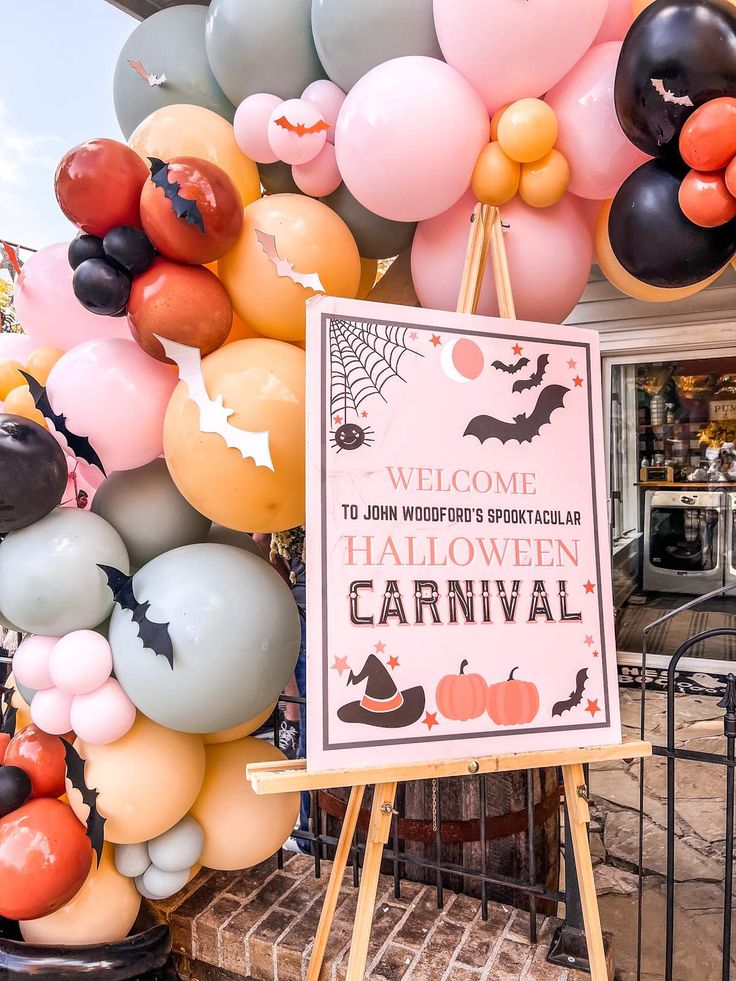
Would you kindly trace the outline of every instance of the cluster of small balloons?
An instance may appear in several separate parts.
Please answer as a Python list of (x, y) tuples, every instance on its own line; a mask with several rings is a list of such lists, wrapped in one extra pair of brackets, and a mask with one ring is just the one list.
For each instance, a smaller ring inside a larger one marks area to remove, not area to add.
[(199, 869), (198, 863), (204, 846), (204, 831), (194, 818), (188, 815), (167, 831), (150, 841), (131, 844), (119, 844), (115, 846), (115, 867), (121, 875), (135, 880), (136, 887), (143, 897), (154, 900), (167, 899), (181, 890)]

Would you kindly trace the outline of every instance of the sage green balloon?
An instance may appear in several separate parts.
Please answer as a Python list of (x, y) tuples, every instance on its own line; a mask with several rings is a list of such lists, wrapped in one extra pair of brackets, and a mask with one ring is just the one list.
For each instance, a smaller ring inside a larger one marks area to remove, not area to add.
[(99, 564), (110, 565), (127, 573), (130, 569), (128, 554), (120, 535), (108, 522), (96, 514), (75, 508), (59, 507), (31, 526), (8, 534), (0, 545), (0, 608), (4, 616), (25, 632), (54, 636), (61, 636), (74, 630), (93, 629), (108, 617), (113, 605), (113, 597)]
[(214, 523), (206, 540), (211, 543), (229, 545), (237, 548), (241, 548), (250, 553), (261, 558), (265, 558), (263, 551), (259, 547), (251, 536), (244, 532), (239, 532)]
[(123, 876), (129, 878), (136, 878), (143, 875), (151, 863), (146, 842), (127, 844), (114, 844), (114, 859), (116, 870)]
[(312, 0), (312, 28), (317, 51), (328, 77), (347, 93), (369, 70), (387, 61), (403, 56), (420, 55), (443, 59), (435, 31), (432, 0)]
[(37, 691), (23, 684), (14, 677), (13, 681), (15, 689), (16, 689), (26, 704), (30, 706), (32, 700)]
[(365, 208), (351, 193), (344, 183), (332, 194), (320, 200), (338, 214), (349, 228), (356, 242), (360, 255), (367, 259), (382, 259), (396, 256), (409, 248), (413, 240), (416, 223), (390, 220), (377, 215)]
[(200, 824), (192, 817), (187, 815), (169, 830), (148, 842), (148, 854), (153, 865), (163, 872), (174, 873), (188, 872), (199, 861), (204, 845), (204, 832)]
[(205, 543), (186, 546), (158, 556), (137, 572), (131, 583), (138, 604), (148, 603), (147, 620), (167, 625), (173, 651), (173, 666), (164, 655), (144, 646), (130, 611), (115, 606), (108, 631), (116, 677), (137, 709), (156, 723), (178, 731), (197, 733), (214, 732), (237, 726), (263, 712), (278, 697), (293, 672), (300, 646), (300, 621), (297, 606), (287, 585), (268, 563), (242, 549), (226, 545)]
[[(182, 4), (161, 10), (148, 17), (132, 32), (119, 55), (114, 72), (113, 95), (116, 115), (126, 140), (141, 122), (156, 110), (169, 105), (186, 104), (204, 107), (232, 122), (235, 108), (222, 91), (210, 68), (205, 46), (206, 7), (196, 4)], [(141, 64), (146, 72), (157, 76), (166, 75), (165, 83), (153, 86), (131, 66), (130, 61)]]
[(138, 469), (115, 472), (101, 485), (93, 500), (92, 510), (106, 520), (118, 531), (126, 546), (132, 567), (140, 568), (159, 554), (181, 546), (206, 541), (212, 522), (193, 508), (179, 492), (171, 477), (164, 459), (157, 459)]
[(325, 76), (313, 42), (310, 19), (311, 0), (212, 0), (208, 12), (206, 30), (206, 48), (212, 70), (226, 96), (237, 106), (247, 97), (256, 93), (269, 93), (284, 99), (299, 98), (309, 83)]
[(303, 194), (296, 184), (293, 178), (291, 166), (280, 161), (269, 164), (258, 164), (258, 169), (261, 184), (267, 195), (278, 194)]

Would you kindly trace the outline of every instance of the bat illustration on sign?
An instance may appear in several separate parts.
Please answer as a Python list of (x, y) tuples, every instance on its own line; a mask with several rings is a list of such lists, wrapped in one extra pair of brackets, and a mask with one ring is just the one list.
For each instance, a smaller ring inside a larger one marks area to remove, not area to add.
[(89, 811), (86, 823), (86, 832), (93, 849), (97, 856), (97, 867), (99, 868), (102, 854), (104, 839), (104, 826), (107, 819), (100, 815), (97, 806), (98, 791), (93, 788), (88, 788), (85, 778), (85, 762), (71, 743), (62, 737), (64, 748), (67, 776), (73, 788), (81, 794), (82, 802), (89, 807)]
[(473, 418), (468, 425), (463, 435), (477, 437), (482, 444), (489, 438), (495, 438), (504, 443), (515, 440), (520, 443), (532, 441), (539, 433), (543, 426), (550, 423), (553, 412), (564, 405), (564, 398), (569, 389), (559, 385), (551, 385), (543, 389), (531, 414), (516, 415), (511, 423), (488, 415), (480, 415)]
[(162, 73), (159, 75), (151, 72), (147, 72), (142, 64), (139, 60), (128, 60), (129, 66), (142, 78), (148, 82), (151, 87), (163, 85), (166, 81), (166, 75)]
[(290, 279), (294, 283), (317, 292), (326, 293), (326, 289), (322, 283), (318, 273), (299, 273), (295, 271), (293, 263), (279, 255), (276, 245), (275, 236), (255, 230), (256, 237), (265, 254), (275, 267), (277, 276)]
[(549, 361), (549, 356), (545, 354), (538, 357), (536, 371), (527, 379), (520, 379), (513, 383), (512, 390), (513, 393), (520, 393), (537, 387), (542, 383)]
[(175, 215), (186, 222), (199, 228), (202, 234), (205, 234), (204, 220), (196, 201), (182, 196), (180, 192), (180, 184), (176, 181), (169, 180), (169, 164), (155, 157), (149, 157), (152, 182), (164, 191), (165, 195), (171, 202)]
[(307, 126), (302, 123), (291, 123), (284, 114), (273, 122), (281, 128), (293, 133), (300, 137), (303, 136), (323, 132), (330, 129), (330, 124), (322, 119), (311, 125)]
[(162, 345), (168, 358), (177, 363), (179, 380), (187, 385), (189, 398), (198, 406), (200, 417), (200, 432), (219, 435), (224, 441), (227, 447), (237, 449), (244, 460), (251, 457), (257, 467), (264, 467), (275, 471), (270, 452), (270, 431), (255, 432), (241, 429), (229, 423), (229, 418), (235, 411), (224, 406), (222, 394), (211, 399), (207, 391), (202, 369), (200, 348), (188, 346), (158, 335), (154, 335)]
[(102, 462), (87, 437), (79, 436), (68, 429), (64, 415), (55, 413), (51, 407), (46, 390), (33, 376), (23, 370), (19, 369), (28, 384), (30, 392), (36, 407), (46, 419), (52, 422), (57, 432), (64, 437), (71, 452), (78, 458), (83, 460), (91, 465), (97, 466), (102, 473), (106, 475)]
[(138, 626), (138, 635), (145, 648), (152, 650), (156, 655), (165, 657), (170, 667), (174, 668), (174, 652), (168, 629), (170, 623), (158, 623), (148, 619), (149, 601), (139, 602), (135, 596), (132, 584), (132, 576), (128, 576), (113, 567), (98, 564), (98, 568), (103, 571), (107, 579), (107, 583), (114, 597), (115, 602), (124, 610), (130, 610), (132, 614), (132, 622)]
[(675, 96), (673, 92), (666, 88), (663, 79), (658, 79), (652, 78), (650, 81), (653, 88), (665, 103), (671, 104), (682, 107), (693, 107), (693, 103), (691, 99), (688, 95), (680, 96)]
[(581, 704), (583, 695), (588, 677), (588, 668), (582, 668), (577, 672), (575, 690), (571, 692), (569, 698), (559, 701), (553, 705), (552, 712), (552, 717), (560, 716), (565, 712)]
[(4, 702), (4, 706), (0, 716), (0, 733), (7, 734), (12, 737), (15, 733), (17, 710), (12, 704), (12, 700), (15, 690), (12, 686), (8, 687), (0, 685), (0, 699)]
[(516, 374), (530, 363), (528, 358), (521, 358), (514, 364), (508, 365), (499, 360), (497, 360), (492, 363), (492, 367), (510, 374)]

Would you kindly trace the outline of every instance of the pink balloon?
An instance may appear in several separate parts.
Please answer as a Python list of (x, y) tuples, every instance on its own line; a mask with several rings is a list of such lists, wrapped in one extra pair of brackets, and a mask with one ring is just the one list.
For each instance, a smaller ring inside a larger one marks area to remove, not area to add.
[(573, 198), (583, 214), (588, 225), (595, 240), (595, 229), (599, 214), (604, 202), (600, 200), (590, 199), (579, 197)]
[(311, 161), (320, 153), (326, 142), (326, 134), (329, 127), (318, 106), (308, 100), (300, 99), (292, 99), (280, 103), (271, 113), (268, 124), (268, 141), (271, 149), (281, 161), (290, 164), (302, 164)]
[(335, 147), (327, 142), (315, 159), (304, 164), (294, 165), (292, 169), (292, 175), (296, 184), (302, 192), (313, 197), (321, 197), (331, 194), (341, 185), (342, 179), (337, 165)]
[(55, 431), (53, 434), (65, 452), (69, 475), (60, 506), (88, 509), (90, 508), (96, 492), (104, 481), (105, 477), (96, 466), (89, 464), (70, 453), (64, 437)]
[(73, 697), (57, 688), (53, 687), (37, 692), (33, 698), (30, 708), (30, 712), (33, 723), (45, 732), (51, 735), (63, 735), (73, 730), (70, 716)]
[(246, 98), (239, 106), (235, 114), (233, 123), (235, 139), (242, 152), (257, 163), (267, 164), (276, 162), (279, 158), (270, 147), (268, 139), (268, 125), (271, 114), (282, 102), (282, 98), (266, 93), (257, 93)]
[(113, 664), (111, 648), (106, 638), (92, 630), (77, 630), (66, 635), (58, 641), (51, 652), (49, 663), (49, 673), (54, 685), (61, 690), (72, 695), (80, 695), (88, 693), (100, 687), (110, 676)]
[[(518, 197), (501, 209), (513, 294), (519, 320), (562, 323), (574, 308), (584, 290), (591, 270), (593, 255), (592, 235), (581, 209), (572, 196), (566, 194), (559, 203), (547, 209), (538, 209), (527, 206)], [(455, 311), (467, 246), (471, 214), (476, 200), (469, 192), (447, 213), (419, 224), (412, 247), (412, 276), (418, 297), (422, 306)], [(478, 314), (499, 316), (492, 266), (488, 261), (480, 296)]]
[[(591, 44), (602, 24), (609, 0), (461, 0), (434, 0), (434, 19), (440, 46), (447, 62), (465, 75), (483, 99), (489, 112), (524, 97), (539, 97), (560, 80), (576, 63)], [(447, 119), (447, 127), (452, 127), (452, 119)]]
[(71, 728), (81, 739), (94, 745), (106, 745), (123, 737), (130, 729), (135, 721), (136, 709), (116, 679), (110, 678), (97, 689), (87, 694), (75, 696), (71, 706)]
[(87, 311), (76, 298), (72, 289), (72, 271), (67, 259), (68, 243), (62, 243), (47, 247), (35, 253), (26, 261), (16, 282), (14, 292), (14, 302), (19, 321), (35, 347), (52, 347), (63, 350), (95, 338), (129, 337), (126, 318), (102, 317)]
[(335, 126), (338, 116), (346, 97), (346, 93), (335, 83), (327, 79), (318, 79), (310, 84), (303, 92), (302, 99), (312, 102), (319, 108), (325, 121), (331, 124), (327, 135), (327, 142), (333, 144), (335, 140)]
[(53, 410), (64, 415), (70, 432), (88, 437), (92, 446), (100, 458), (107, 473), (141, 467), (160, 456), (163, 450), (163, 421), (168, 402), (177, 380), (170, 366), (152, 359), (131, 339), (114, 338), (87, 342), (70, 350), (54, 365), (47, 382), (48, 397)]
[(617, 119), (614, 102), (614, 84), (621, 42), (612, 41), (592, 47), (565, 78), (547, 94), (545, 101), (555, 110), (559, 124), (557, 147), (567, 159), (571, 168), (569, 191), (581, 197), (605, 200), (614, 197), (624, 180), (648, 158), (627, 139)]
[(38, 345), (34, 344), (26, 334), (13, 333), (0, 331), (0, 360), (9, 359), (19, 361), (24, 365), (30, 355)]
[(13, 659), (13, 669), (14, 675), (20, 683), (36, 691), (52, 688), (54, 683), (50, 675), (49, 666), (50, 654), (60, 638), (37, 635), (25, 638), (18, 647)]
[(479, 152), (489, 139), (490, 125), (488, 115), (478, 95), (464, 78), (450, 66), (436, 59), (420, 56), (409, 56), (388, 61), (368, 72), (350, 91), (339, 114), (336, 131), (337, 165), (349, 190), (364, 207), (382, 217), (402, 221), (414, 221), (433, 217), (449, 209), (467, 191)]
[(601, 27), (593, 43), (598, 44), (610, 41), (622, 41), (634, 20), (632, 0), (608, 0), (608, 7)]

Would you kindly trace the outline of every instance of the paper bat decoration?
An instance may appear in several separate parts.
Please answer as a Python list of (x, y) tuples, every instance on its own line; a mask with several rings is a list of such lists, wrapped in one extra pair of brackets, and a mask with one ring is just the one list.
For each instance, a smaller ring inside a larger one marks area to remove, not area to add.
[(555, 703), (552, 710), (552, 717), (560, 716), (565, 712), (581, 704), (588, 676), (588, 668), (582, 668), (577, 672), (575, 690), (571, 692), (569, 698)]
[(165, 195), (171, 202), (175, 215), (186, 222), (199, 228), (203, 236), (205, 232), (204, 219), (195, 200), (183, 197), (180, 193), (180, 184), (176, 181), (169, 181), (169, 164), (155, 157), (149, 157), (151, 174), (151, 178), (154, 184), (163, 190)]
[(170, 623), (158, 623), (148, 619), (149, 601), (140, 602), (136, 599), (132, 584), (132, 576), (128, 576), (113, 567), (97, 564), (99, 568), (105, 573), (107, 583), (119, 608), (132, 611), (132, 622), (138, 625), (138, 634), (145, 648), (152, 650), (156, 655), (165, 657), (170, 667), (174, 668), (174, 652), (168, 629)]
[(275, 237), (256, 229), (255, 234), (264, 252), (275, 267), (277, 276), (290, 279), (294, 283), (317, 292), (325, 293), (327, 292), (321, 281), (318, 273), (305, 274), (296, 272), (293, 263), (279, 255), (276, 245)]
[(675, 96), (673, 92), (666, 88), (663, 79), (656, 79), (652, 78), (650, 81), (653, 88), (662, 99), (666, 103), (682, 107), (693, 107), (693, 103), (691, 99), (688, 95), (680, 96)]
[(73, 788), (80, 792), (83, 803), (89, 807), (89, 812), (86, 823), (86, 833), (97, 856), (97, 867), (99, 868), (102, 854), (104, 839), (104, 827), (106, 819), (99, 814), (97, 807), (98, 790), (88, 788), (85, 778), (85, 762), (71, 743), (60, 736), (64, 745), (65, 761), (68, 778)]
[(520, 443), (532, 441), (539, 433), (543, 426), (550, 423), (553, 411), (564, 406), (564, 398), (569, 389), (559, 385), (551, 385), (543, 389), (533, 410), (530, 415), (522, 414), (515, 416), (513, 421), (509, 422), (487, 415), (480, 415), (473, 418), (468, 425), (463, 435), (477, 437), (482, 444), (489, 438), (497, 438), (502, 444), (515, 439)]
[(2, 701), (5, 703), (0, 717), (0, 733), (8, 734), (12, 737), (15, 733), (17, 710), (12, 704), (12, 700), (15, 690), (12, 686), (8, 687), (0, 685), (0, 693)]
[(200, 432), (217, 434), (224, 440), (227, 447), (237, 449), (244, 460), (251, 457), (257, 467), (264, 467), (275, 471), (270, 452), (270, 431), (254, 432), (238, 428), (229, 422), (229, 418), (235, 411), (224, 406), (222, 395), (217, 395), (213, 401), (208, 394), (202, 370), (201, 355), (199, 348), (188, 346), (158, 335), (154, 335), (162, 345), (168, 358), (177, 363), (179, 379), (187, 385), (189, 397), (198, 407), (200, 416)]
[(520, 358), (514, 365), (508, 365), (499, 360), (493, 362), (491, 366), (506, 373), (515, 374), (524, 368), (529, 364), (529, 358)]
[(151, 87), (163, 85), (166, 81), (166, 75), (164, 74), (157, 75), (151, 72), (147, 72), (141, 62), (137, 60), (128, 60), (129, 66), (142, 78), (148, 82)]
[(15, 249), (6, 242), (1, 242), (3, 249), (15, 272), (16, 276), (21, 274), (21, 267)]
[(512, 393), (520, 393), (538, 387), (541, 383), (544, 377), (549, 361), (549, 356), (545, 354), (538, 357), (536, 370), (528, 379), (518, 380), (512, 385)]
[(308, 127), (301, 123), (294, 124), (289, 121), (286, 116), (282, 116), (274, 120), (275, 125), (295, 134), (300, 137), (325, 131), (330, 129), (330, 124), (322, 119)]
[(106, 475), (104, 467), (98, 455), (87, 437), (79, 436), (68, 429), (64, 415), (55, 413), (51, 407), (46, 390), (33, 376), (19, 368), (19, 370), (28, 384), (30, 392), (36, 407), (46, 419), (52, 422), (57, 432), (64, 437), (71, 452), (78, 458), (83, 460), (91, 465), (97, 466), (102, 473)]

